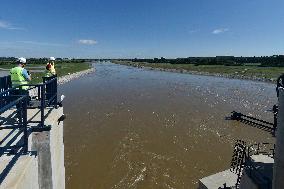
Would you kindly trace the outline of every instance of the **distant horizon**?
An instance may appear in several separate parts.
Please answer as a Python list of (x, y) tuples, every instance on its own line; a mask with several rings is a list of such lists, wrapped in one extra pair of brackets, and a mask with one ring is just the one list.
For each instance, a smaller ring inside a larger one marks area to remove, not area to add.
[[(148, 59), (161, 58), (170, 59), (187, 58), (206, 58), (223, 57), (257, 57), (265, 57), (280, 56), (284, 56), (284, 54), (273, 54), (275, 55), (271, 55), (253, 56), (243, 56), (225, 55), (207, 56), (196, 56), (178, 57), (170, 57), (168, 58), (164, 56), (156, 57), (136, 58), (138, 57), (126, 58), (101, 58), (79, 57), (54, 57), (57, 59), (66, 59), (64, 58), (71, 59), (96, 59), (94, 60), (100, 59), (104, 60), (104, 59), (108, 60), (113, 59), (136, 59), (134, 58), (141, 59)], [(46, 57), (42, 56), (44, 57), (25, 57), (23, 58), (31, 59), (35, 58), (36, 59), (47, 59), (50, 57)], [(20, 55), (19, 57), (13, 56), (0, 56), (0, 58), (17, 58), (21, 57)]]

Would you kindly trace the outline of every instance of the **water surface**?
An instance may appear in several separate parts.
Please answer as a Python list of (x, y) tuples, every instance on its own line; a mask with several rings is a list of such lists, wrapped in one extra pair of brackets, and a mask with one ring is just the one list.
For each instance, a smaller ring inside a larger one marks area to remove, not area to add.
[(107, 63), (95, 64), (96, 72), (64, 85), (60, 87), (60, 92), (67, 96), (64, 103), (64, 110), (67, 115), (64, 129), (66, 180), (68, 189), (87, 188), (106, 189), (147, 188), (197, 188), (198, 179), (228, 168), (230, 164), (233, 144), (236, 139), (242, 139), (250, 143), (261, 142), (272, 142), (273, 140), (270, 133), (233, 121), (229, 121), (225, 119), (234, 109), (272, 122), (272, 113), (266, 112), (276, 101), (275, 87), (270, 84), (252, 81), (229, 79), (214, 77), (146, 70)]

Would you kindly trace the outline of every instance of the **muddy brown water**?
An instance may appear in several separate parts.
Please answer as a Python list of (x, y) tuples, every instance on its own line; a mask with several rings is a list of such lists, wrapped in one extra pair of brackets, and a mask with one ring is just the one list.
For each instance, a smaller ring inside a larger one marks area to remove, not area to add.
[(275, 86), (268, 83), (175, 73), (171, 73), (141, 69), (108, 63), (95, 63), (96, 72), (66, 84), (60, 87), (60, 93), (67, 95), (63, 106), (68, 118), (64, 121), (65, 161), (66, 173), (66, 185), (68, 189), (112, 189), (120, 189), (135, 188), (139, 189), (174, 188), (178, 189), (187, 188), (197, 188), (198, 179), (223, 170), (229, 168), (235, 139), (243, 139), (249, 143), (262, 142), (273, 142), (273, 138), (270, 133), (241, 123), (225, 119), (234, 109), (272, 122), (272, 114), (266, 111), (276, 102)]

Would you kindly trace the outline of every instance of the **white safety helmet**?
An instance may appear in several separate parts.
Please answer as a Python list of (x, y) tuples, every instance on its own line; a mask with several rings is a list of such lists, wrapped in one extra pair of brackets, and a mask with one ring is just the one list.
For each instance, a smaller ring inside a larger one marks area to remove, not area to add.
[(51, 61), (55, 61), (55, 57), (50, 57), (49, 60)]
[(18, 62), (22, 64), (26, 64), (26, 58), (22, 57), (21, 57), (17, 59), (17, 63)]

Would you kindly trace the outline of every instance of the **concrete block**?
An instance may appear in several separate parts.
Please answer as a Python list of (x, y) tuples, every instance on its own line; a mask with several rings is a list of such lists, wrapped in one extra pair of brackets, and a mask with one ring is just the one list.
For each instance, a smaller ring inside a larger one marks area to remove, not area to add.
[[(45, 125), (50, 125), (52, 130), (38, 133), (31, 133), (28, 140), (28, 150), (35, 154), (35, 156), (19, 154), (9, 156), (5, 154), (0, 157), (0, 189), (65, 189), (65, 178), (64, 155), (63, 132), (63, 121), (59, 125), (57, 122), (58, 118), (63, 114), (63, 108), (53, 109), (49, 108), (45, 110), (45, 117), (46, 115)], [(0, 131), (0, 146), (4, 147), (13, 145), (21, 142), (22, 134), (17, 134), (18, 129), (6, 129)], [(14, 125), (15, 121), (12, 115), (16, 109), (12, 109), (0, 115), (1, 119), (1, 126)], [(34, 122), (29, 124), (29, 127), (34, 127), (39, 125), (35, 121), (40, 121), (40, 111), (37, 109), (28, 109), (28, 120)]]
[(228, 170), (223, 171), (207, 177), (203, 178), (199, 180), (199, 189), (218, 189), (219, 187), (223, 187), (223, 184), (226, 183), (227, 187), (234, 187), (237, 181), (237, 174), (236, 174), (232, 172), (228, 169)]

